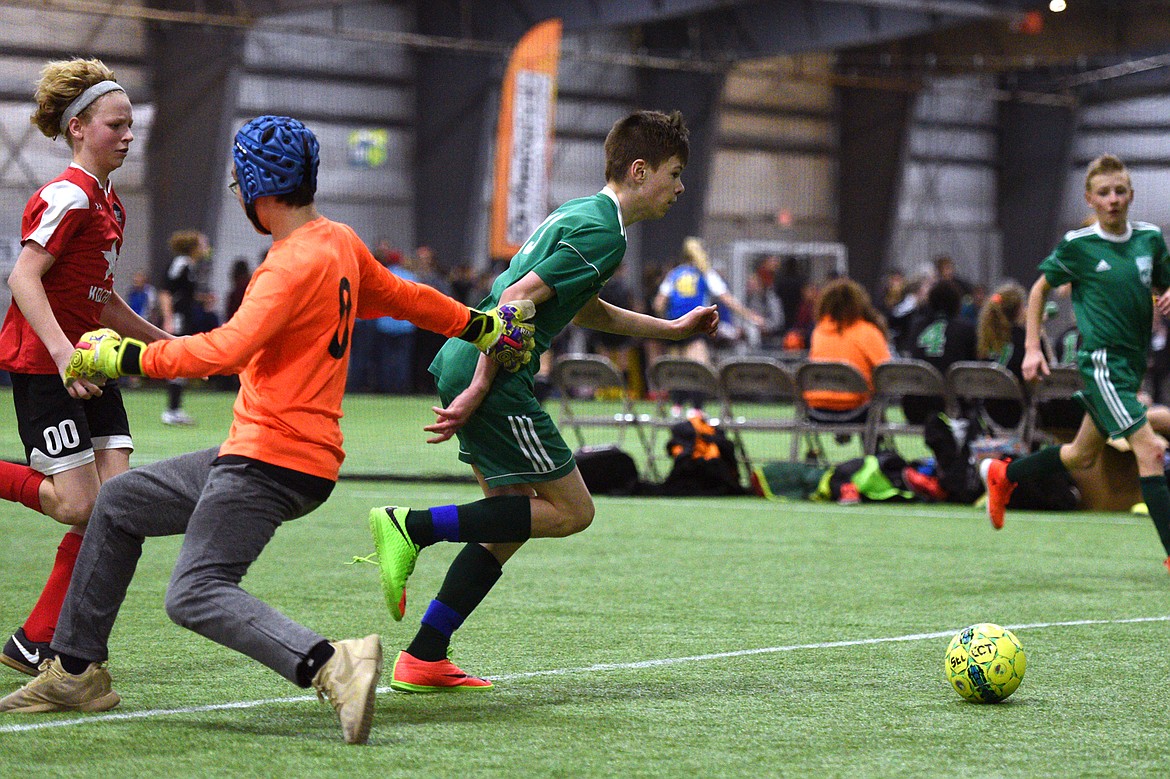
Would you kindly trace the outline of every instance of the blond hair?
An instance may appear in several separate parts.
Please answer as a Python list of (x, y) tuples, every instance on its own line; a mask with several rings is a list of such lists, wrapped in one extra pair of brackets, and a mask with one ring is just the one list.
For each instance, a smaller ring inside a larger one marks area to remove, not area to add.
[(1018, 283), (1009, 282), (998, 287), (983, 306), (979, 314), (977, 330), (977, 353), (981, 359), (996, 359), (1011, 341), (1012, 329), (1019, 317), (1026, 300), (1025, 290)]
[(684, 262), (691, 264), (698, 268), (701, 272), (706, 273), (710, 268), (709, 259), (700, 239), (696, 237), (688, 237), (684, 239), (682, 249), (682, 258)]
[[(52, 61), (45, 64), (37, 82), (35, 96), (36, 108), (29, 120), (48, 138), (55, 139), (63, 133), (60, 124), (63, 115), (70, 105), (75, 100), (88, 88), (103, 81), (116, 81), (113, 71), (98, 59), (76, 59), (70, 60)], [(92, 105), (78, 115), (85, 118)], [(71, 144), (67, 133), (66, 140)]]
[(1092, 178), (1099, 175), (1118, 173), (1123, 173), (1129, 180), (1129, 173), (1125, 165), (1120, 158), (1112, 154), (1104, 154), (1091, 161), (1088, 167), (1085, 178), (1085, 188), (1086, 192), (1090, 191)]
[(192, 256), (199, 246), (200, 240), (204, 237), (202, 233), (196, 230), (187, 229), (189, 230), (179, 230), (172, 233), (169, 239), (169, 245), (172, 252), (178, 255)]

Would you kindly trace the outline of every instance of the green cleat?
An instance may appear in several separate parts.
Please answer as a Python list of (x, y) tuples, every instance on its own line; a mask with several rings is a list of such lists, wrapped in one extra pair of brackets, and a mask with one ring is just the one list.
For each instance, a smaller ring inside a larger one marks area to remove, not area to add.
[(405, 585), (415, 566), (419, 548), (410, 538), (405, 527), (410, 508), (388, 506), (370, 509), (369, 522), (377, 553), (382, 585), (387, 605), (394, 620), (401, 621), (405, 612), (406, 598)]

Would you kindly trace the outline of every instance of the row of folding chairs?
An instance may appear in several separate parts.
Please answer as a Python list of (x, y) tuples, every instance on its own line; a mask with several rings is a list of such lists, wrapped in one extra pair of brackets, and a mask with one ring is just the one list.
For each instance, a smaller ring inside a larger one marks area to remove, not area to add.
[[(809, 452), (822, 453), (820, 434), (856, 437), (864, 453), (875, 454), (882, 440), (909, 435), (922, 440), (925, 425), (906, 422), (898, 410), (905, 395), (931, 398), (953, 416), (961, 406), (974, 406), (985, 400), (1007, 400), (1019, 404), (1019, 422), (1012, 428), (1003, 428), (986, 418), (994, 433), (1015, 438), (1027, 446), (1044, 434), (1037, 430), (1037, 407), (1046, 401), (1070, 397), (1080, 386), (1079, 371), (1069, 366), (1053, 366), (1047, 379), (1026, 390), (1012, 373), (998, 364), (982, 361), (963, 361), (952, 364), (945, 374), (922, 360), (898, 359), (875, 367), (873, 375), (872, 400), (864, 421), (846, 423), (812, 420), (802, 399), (809, 390), (870, 393), (870, 385), (856, 368), (846, 363), (807, 361), (795, 365), (764, 357), (736, 357), (714, 366), (680, 357), (661, 357), (649, 365), (646, 381), (657, 397), (654, 413), (640, 413), (628, 393), (621, 373), (611, 361), (598, 355), (568, 355), (556, 361), (551, 378), (560, 395), (562, 426), (573, 431), (580, 446), (586, 444), (581, 428), (603, 426), (616, 428), (619, 445), (631, 430), (645, 453), (651, 478), (659, 478), (657, 463), (663, 456), (659, 433), (680, 420), (672, 410), (674, 396), (702, 396), (717, 404), (718, 411), (708, 421), (721, 427), (735, 444), (742, 462), (750, 469), (751, 456), (743, 441), (744, 432), (781, 433), (790, 436), (789, 460), (800, 460), (802, 441)], [(618, 400), (617, 411), (605, 414), (584, 414), (573, 398), (593, 397), (605, 390)]]

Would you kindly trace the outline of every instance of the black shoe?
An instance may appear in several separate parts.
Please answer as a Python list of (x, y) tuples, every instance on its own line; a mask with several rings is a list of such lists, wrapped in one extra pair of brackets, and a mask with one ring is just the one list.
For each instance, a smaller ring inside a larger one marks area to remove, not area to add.
[(35, 642), (28, 639), (22, 627), (18, 627), (5, 644), (3, 650), (0, 654), (0, 663), (31, 676), (39, 676), (39, 669), (44, 662), (55, 657), (56, 653), (51, 649), (49, 642)]

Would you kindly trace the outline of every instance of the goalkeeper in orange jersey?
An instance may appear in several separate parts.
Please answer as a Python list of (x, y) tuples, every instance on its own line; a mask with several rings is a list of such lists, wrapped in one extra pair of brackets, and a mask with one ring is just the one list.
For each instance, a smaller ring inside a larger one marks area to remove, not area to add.
[(264, 115), (247, 123), (235, 136), (232, 189), (256, 230), (273, 238), (273, 246), (250, 282), (239, 310), (226, 324), (208, 333), (146, 345), (109, 331), (86, 334), (74, 354), (65, 378), (131, 375), (171, 378), (239, 373), (241, 385), (228, 438), (220, 447), (187, 454), (134, 469), (106, 483), (99, 494), (52, 643), (57, 656), (34, 681), (0, 700), (0, 711), (105, 711), (120, 702), (105, 668), (108, 638), (147, 536), (185, 535), (166, 595), (166, 612), (176, 623), (253, 658), (302, 687), (312, 686), (337, 710), (346, 742), (363, 744), (368, 737), (383, 654), (379, 636), (331, 642), (242, 590), (240, 581), (281, 524), (312, 512), (331, 495), (344, 455), (339, 424), (354, 318), (391, 316), (475, 345), (509, 370), (520, 368), (532, 346), (529, 301), (516, 301), (486, 313), (473, 310), (428, 287), (398, 278), (378, 263), (351, 228), (320, 216), (315, 207), (319, 146), (314, 134), (296, 119)]

